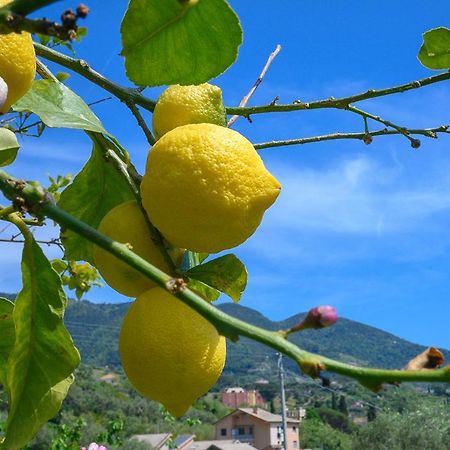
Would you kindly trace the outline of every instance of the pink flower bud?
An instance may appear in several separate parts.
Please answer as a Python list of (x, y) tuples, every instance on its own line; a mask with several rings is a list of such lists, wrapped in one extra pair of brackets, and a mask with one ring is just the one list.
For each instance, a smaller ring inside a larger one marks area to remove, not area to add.
[(329, 305), (323, 305), (311, 309), (303, 321), (303, 328), (311, 328), (318, 329), (330, 326), (336, 322), (338, 318), (337, 313), (335, 308)]
[(4, 104), (5, 104), (8, 94), (8, 87), (6, 83), (3, 78), (0, 77), (0, 112), (2, 109)]

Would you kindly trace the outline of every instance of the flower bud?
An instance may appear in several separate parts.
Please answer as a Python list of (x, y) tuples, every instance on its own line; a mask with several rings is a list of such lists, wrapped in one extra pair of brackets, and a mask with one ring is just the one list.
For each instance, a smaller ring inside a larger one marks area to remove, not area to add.
[(89, 7), (88, 7), (84, 4), (79, 4), (76, 10), (77, 16), (84, 19), (85, 18), (87, 17), (90, 11)]
[(330, 326), (336, 322), (338, 318), (337, 313), (334, 307), (327, 305), (316, 307), (311, 309), (303, 321), (303, 329), (307, 328), (311, 328), (318, 329)]
[(6, 83), (3, 78), (0, 77), (0, 111), (2, 111), (3, 106), (4, 106), (7, 99), (8, 93), (8, 87)]

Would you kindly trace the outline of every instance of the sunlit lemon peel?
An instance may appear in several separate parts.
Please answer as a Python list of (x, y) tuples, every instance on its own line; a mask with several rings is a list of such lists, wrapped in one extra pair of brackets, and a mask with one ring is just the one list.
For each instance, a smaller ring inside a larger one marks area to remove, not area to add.
[(124, 319), (119, 336), (119, 350), (124, 370), (131, 384), (145, 397), (162, 403), (172, 415), (178, 417), (184, 414), (194, 401), (209, 390), (217, 381), (224, 367), (226, 355), (226, 345), (225, 338), (219, 335), (215, 327), (198, 313), (161, 288), (153, 288), (137, 298), (128, 311)]
[(238, 132), (212, 124), (195, 124), (179, 127), (165, 134), (150, 151), (141, 187), (143, 205), (153, 223), (170, 242), (179, 247), (198, 252), (214, 253), (239, 245), (252, 235), (259, 225), (265, 212), (273, 203), (279, 194), (281, 186), (265, 167), (262, 160), (250, 142)]

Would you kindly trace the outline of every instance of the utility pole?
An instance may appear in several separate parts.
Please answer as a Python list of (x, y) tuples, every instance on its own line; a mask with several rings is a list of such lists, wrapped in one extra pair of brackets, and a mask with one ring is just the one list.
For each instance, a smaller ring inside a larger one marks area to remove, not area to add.
[(281, 395), (281, 407), (282, 417), (283, 439), (283, 446), (284, 450), (288, 450), (287, 439), (287, 432), (288, 428), (287, 428), (286, 405), (285, 393), (284, 382), (284, 371), (282, 359), (282, 355), (280, 352), (278, 355), (278, 363), (279, 375)]

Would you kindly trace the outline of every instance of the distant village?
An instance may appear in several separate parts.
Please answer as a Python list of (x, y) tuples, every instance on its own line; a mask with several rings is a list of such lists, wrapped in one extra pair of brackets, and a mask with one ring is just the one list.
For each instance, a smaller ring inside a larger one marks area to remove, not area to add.
[[(289, 411), (286, 420), (287, 425), (286, 444), (284, 446), (284, 437), (282, 416), (268, 411), (264, 409), (266, 402), (260, 393), (256, 390), (246, 390), (240, 387), (230, 387), (221, 393), (221, 402), (234, 410), (215, 423), (215, 439), (207, 441), (196, 441), (196, 435), (181, 435), (173, 439), (170, 433), (134, 435), (134, 439), (147, 444), (156, 450), (168, 450), (174, 448), (178, 450), (275, 450), (281, 449), (290, 450), (296, 450), (300, 448), (299, 424), (306, 414), (306, 410)], [(110, 378), (101, 381), (110, 382)]]

